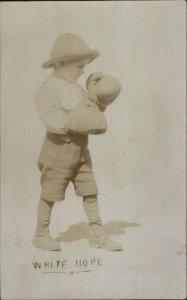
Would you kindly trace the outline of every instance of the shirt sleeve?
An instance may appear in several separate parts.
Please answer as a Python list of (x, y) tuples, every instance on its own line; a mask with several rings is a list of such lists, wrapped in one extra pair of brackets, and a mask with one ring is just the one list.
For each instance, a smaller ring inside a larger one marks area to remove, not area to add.
[(64, 126), (64, 121), (65, 113), (62, 108), (57, 97), (53, 88), (49, 84), (49, 86), (45, 83), (44, 83), (37, 93), (35, 99), (35, 101), (39, 115), (44, 125), (49, 132), (60, 134), (65, 134), (66, 132)]
[(69, 112), (73, 110), (78, 106), (80, 102), (84, 101), (84, 96), (82, 92), (82, 90), (78, 84), (72, 84), (64, 80), (60, 80), (56, 82), (56, 94), (61, 104), (63, 110), (67, 112)]

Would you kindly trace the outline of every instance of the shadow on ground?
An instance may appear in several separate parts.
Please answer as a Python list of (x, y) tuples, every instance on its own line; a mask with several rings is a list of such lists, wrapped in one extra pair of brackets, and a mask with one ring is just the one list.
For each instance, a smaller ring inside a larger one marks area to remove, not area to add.
[[(57, 240), (61, 242), (71, 242), (83, 239), (88, 239), (89, 235), (89, 227), (88, 223), (84, 222), (79, 222), (81, 223), (75, 224), (70, 226), (67, 231), (61, 233)], [(106, 232), (110, 235), (117, 235), (124, 234), (126, 228), (131, 227), (141, 226), (141, 224), (122, 221), (111, 221), (104, 225)]]

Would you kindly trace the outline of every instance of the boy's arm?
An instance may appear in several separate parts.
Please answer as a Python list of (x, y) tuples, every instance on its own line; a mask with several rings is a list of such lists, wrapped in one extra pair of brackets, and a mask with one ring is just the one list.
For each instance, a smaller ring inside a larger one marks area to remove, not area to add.
[(65, 128), (64, 120), (65, 122), (65, 115), (63, 111), (52, 111), (54, 112), (49, 112), (44, 116), (43, 121), (44, 124), (47, 130), (47, 131), (58, 134), (66, 134), (67, 132), (68, 131)]
[(102, 112), (104, 112), (106, 109), (106, 105), (100, 105), (99, 99), (98, 98), (96, 94), (96, 85), (99, 80), (104, 76), (103, 73), (99, 72), (94, 72), (96, 73), (92, 73), (88, 78), (86, 82), (87, 92), (88, 95), (88, 99), (97, 105), (98, 109)]
[(86, 101), (86, 102), (81, 103), (76, 109), (66, 114), (64, 117), (65, 130), (68, 132), (86, 134), (100, 134), (105, 132), (107, 128), (107, 123), (104, 115), (99, 109), (96, 104), (90, 101)]
[(40, 89), (36, 95), (35, 100), (36, 105), (40, 118), (42, 121), (47, 131), (58, 134), (66, 134), (64, 120), (65, 113), (58, 104), (55, 98), (56, 96), (54, 92), (50, 89), (49, 89), (47, 85), (43, 85)]
[(97, 134), (105, 132), (107, 128), (106, 120), (103, 114), (99, 110), (96, 104), (89, 101), (89, 100), (81, 103), (74, 109), (70, 110), (62, 109), (62, 104), (65, 104), (59, 102), (58, 98), (55, 93), (51, 88), (51, 86), (44, 85), (39, 91), (36, 96), (36, 103), (39, 114), (42, 121), (47, 131), (58, 134), (65, 134), (69, 132), (84, 134)]

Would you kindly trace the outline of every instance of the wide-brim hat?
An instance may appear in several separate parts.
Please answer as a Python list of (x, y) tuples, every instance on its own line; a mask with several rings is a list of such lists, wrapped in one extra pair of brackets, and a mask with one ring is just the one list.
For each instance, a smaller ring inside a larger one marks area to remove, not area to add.
[(83, 39), (71, 33), (67, 33), (60, 35), (55, 42), (53, 47), (52, 48), (50, 56), (50, 59), (43, 63), (41, 67), (46, 68), (54, 67), (54, 64), (58, 62), (77, 60), (85, 57), (89, 57), (90, 59), (89, 63), (99, 56), (99, 52), (98, 51), (94, 49), (90, 49), (90, 48), (85, 42)]

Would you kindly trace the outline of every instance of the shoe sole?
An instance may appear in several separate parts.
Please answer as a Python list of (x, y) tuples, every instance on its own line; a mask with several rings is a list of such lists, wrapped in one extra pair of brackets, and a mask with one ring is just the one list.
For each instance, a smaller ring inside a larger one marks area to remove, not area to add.
[(61, 251), (61, 250), (60, 246), (59, 248), (50, 248), (50, 249), (46, 247), (41, 246), (35, 242), (31, 243), (33, 244), (33, 246), (38, 248), (42, 250), (51, 251)]
[(123, 248), (116, 248), (110, 249), (104, 246), (97, 244), (89, 244), (90, 247), (99, 249), (103, 249), (109, 251), (123, 251)]

